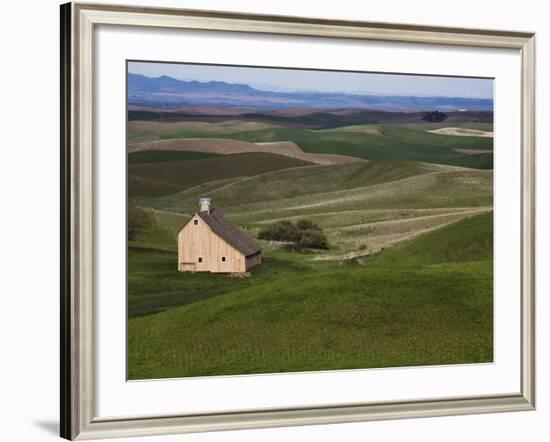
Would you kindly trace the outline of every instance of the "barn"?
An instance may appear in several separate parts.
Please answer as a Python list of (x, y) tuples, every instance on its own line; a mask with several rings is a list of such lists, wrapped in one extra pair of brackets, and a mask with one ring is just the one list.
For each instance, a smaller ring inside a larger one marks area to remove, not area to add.
[(212, 206), (211, 198), (199, 198), (199, 211), (192, 216), (183, 226), (177, 234), (178, 250), (178, 271), (183, 272), (243, 273), (261, 262), (261, 255), (262, 251), (258, 244), (224, 218), (223, 213)]

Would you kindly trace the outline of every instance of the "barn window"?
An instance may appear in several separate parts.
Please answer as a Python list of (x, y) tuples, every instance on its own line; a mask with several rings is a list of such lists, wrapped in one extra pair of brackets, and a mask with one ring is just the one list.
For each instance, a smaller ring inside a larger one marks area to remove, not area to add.
[(198, 262), (201, 263), (202, 263), (203, 259), (202, 257), (198, 257)]
[(195, 219), (194, 221), (194, 225), (198, 225), (198, 220)]
[(224, 256), (222, 256), (221, 260), (223, 261), (221, 262), (226, 262), (226, 257)]

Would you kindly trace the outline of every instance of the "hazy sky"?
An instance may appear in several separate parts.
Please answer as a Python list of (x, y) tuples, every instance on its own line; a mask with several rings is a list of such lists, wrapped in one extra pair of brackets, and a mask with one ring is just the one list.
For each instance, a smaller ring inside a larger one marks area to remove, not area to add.
[(258, 89), (277, 91), (304, 91), (337, 92), (390, 95), (465, 97), (476, 98), (493, 98), (493, 80), (487, 79), (426, 76), (323, 71), (223, 66), (166, 63), (128, 62), (128, 72), (154, 77), (166, 75), (182, 80), (195, 80), (203, 82), (218, 81), (247, 84)]

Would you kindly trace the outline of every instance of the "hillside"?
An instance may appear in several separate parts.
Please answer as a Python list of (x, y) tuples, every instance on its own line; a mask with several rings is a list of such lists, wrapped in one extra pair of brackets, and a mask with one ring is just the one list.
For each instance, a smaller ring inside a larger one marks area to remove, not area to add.
[[(331, 166), (311, 166), (277, 171), (250, 177), (232, 178), (209, 182), (172, 195), (134, 199), (132, 204), (154, 208), (154, 224), (130, 243), (138, 266), (142, 259), (146, 269), (148, 259), (166, 263), (162, 278), (174, 282), (184, 278), (173, 270), (176, 231), (196, 209), (197, 195), (208, 194), (231, 221), (252, 236), (264, 225), (282, 219), (299, 219), (305, 217), (319, 224), (325, 231), (331, 247), (327, 252), (300, 257), (300, 269), (304, 264), (310, 270), (329, 262), (367, 256), (404, 241), (463, 219), (492, 210), (492, 172), (482, 172), (420, 163), (399, 161), (381, 162), (369, 162)], [(131, 311), (140, 311), (181, 304), (187, 297), (182, 298), (177, 291), (158, 297), (141, 296), (131, 302)], [(289, 260), (294, 264), (295, 258), (279, 250), (276, 245), (264, 244), (265, 265), (259, 267), (269, 273), (279, 266), (288, 271)], [(141, 249), (156, 249), (155, 258), (149, 256)], [(272, 260), (275, 255), (281, 259)]]
[[(223, 181), (217, 186), (215, 182), (208, 186), (208, 193), (225, 212), (247, 222), (257, 222), (276, 217), (285, 217), (345, 210), (456, 207), (487, 206), (492, 204), (492, 172), (403, 161), (368, 161), (370, 162), (327, 166), (313, 166), (292, 170), (282, 170), (227, 182)], [(144, 205), (175, 212), (188, 213), (195, 208), (198, 189), (194, 188), (153, 200), (142, 201)]]
[[(269, 264), (254, 269), (252, 281), (225, 282), (227, 291), (216, 296), (153, 315), (132, 318), (129, 322), (129, 378), (136, 379), (206, 375), (281, 372), (310, 370), (487, 362), (492, 360), (492, 264), (489, 242), (493, 234), (488, 214), (453, 225), (410, 242), (396, 252), (384, 252), (364, 265), (355, 264), (323, 266), (309, 272), (296, 261), (297, 268), (275, 265), (276, 278), (262, 277), (261, 273), (269, 272)], [(450, 238), (456, 254), (439, 259), (439, 251), (433, 251), (433, 235), (439, 238)], [(199, 275), (195, 282), (199, 284), (205, 275)], [(394, 260), (398, 252), (405, 260)], [(179, 279), (191, 279), (189, 274)]]
[(491, 260), (493, 256), (493, 212), (467, 218), (424, 235), (414, 240), (402, 243), (384, 253), (378, 254), (367, 261), (369, 265), (384, 266), (414, 266), (422, 264), (432, 264), (450, 262), (458, 262), (484, 260)]

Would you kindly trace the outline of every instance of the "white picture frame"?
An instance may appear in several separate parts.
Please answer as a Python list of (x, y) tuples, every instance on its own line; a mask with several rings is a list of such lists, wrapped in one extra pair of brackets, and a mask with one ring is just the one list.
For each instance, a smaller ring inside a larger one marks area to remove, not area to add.
[[(303, 18), (247, 15), (181, 10), (71, 3), (62, 6), (62, 178), (62, 293), (62, 398), (61, 435), (69, 440), (77, 439), (203, 431), (375, 420), (535, 409), (534, 313), (534, 35), (525, 33), (409, 26), (389, 24), (319, 20)], [(237, 32), (241, 35), (260, 34), (293, 37), (317, 37), (371, 41), (416, 43), (475, 48), (506, 48), (517, 52), (521, 58), (520, 99), (521, 157), (521, 211), (520, 265), (521, 293), (517, 293), (521, 310), (521, 326), (517, 337), (520, 343), (519, 391), (474, 395), (379, 401), (354, 401), (350, 403), (317, 403), (308, 406), (245, 408), (228, 406), (226, 411), (154, 413), (109, 417), (97, 416), (97, 392), (95, 356), (97, 342), (94, 338), (98, 320), (94, 297), (98, 285), (94, 278), (96, 259), (94, 248), (94, 204), (96, 181), (102, 172), (94, 169), (99, 163), (94, 161), (94, 128), (96, 116), (94, 83), (96, 50), (97, 28), (104, 25), (135, 28)]]

